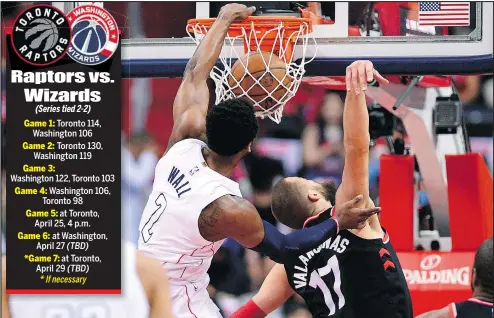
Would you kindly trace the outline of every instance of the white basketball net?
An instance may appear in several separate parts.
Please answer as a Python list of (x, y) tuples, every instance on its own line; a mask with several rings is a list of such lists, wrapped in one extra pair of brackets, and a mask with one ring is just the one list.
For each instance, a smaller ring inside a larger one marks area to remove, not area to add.
[[(220, 56), (222, 68), (215, 66), (210, 74), (216, 85), (215, 91), (216, 95), (216, 104), (229, 99), (237, 97), (247, 98), (253, 102), (257, 117), (263, 118), (267, 117), (276, 123), (280, 123), (285, 103), (293, 97), (298, 89), (305, 71), (305, 65), (309, 63), (314, 59), (315, 55), (307, 59), (306, 54), (309, 40), (315, 41), (308, 33), (309, 27), (307, 23), (301, 23), (299, 29), (287, 36), (282, 21), (276, 27), (269, 30), (259, 38), (256, 32), (255, 23), (251, 22), (250, 29), (246, 31), (245, 27), (241, 27), (241, 35), (235, 36), (227, 35), (224, 47)], [(245, 55), (256, 51), (261, 53), (261, 46), (266, 53), (266, 46), (261, 45), (265, 39), (274, 43), (270, 47), (269, 58), (266, 58), (261, 54), (266, 70), (277, 83), (277, 87), (271, 86), (271, 91), (267, 90), (260, 82), (264, 76), (255, 77), (248, 72), (248, 58), (246, 64), (242, 63), (244, 74), (242, 78), (237, 80), (231, 73), (233, 64)], [(273, 55), (280, 57), (286, 65), (286, 72), (283, 78), (279, 78), (271, 73), (269, 67)], [(189, 25), (193, 32), (186, 31), (198, 46), (208, 29), (202, 24)], [(249, 96), (249, 92), (254, 86), (258, 90), (262, 88), (267, 95), (261, 100), (255, 100)], [(294, 59), (288, 60), (286, 53), (292, 40), (294, 41), (293, 52), (297, 47), (297, 64)], [(253, 83), (249, 88), (245, 89), (239, 84), (248, 76), (251, 78)], [(284, 87), (285, 93), (277, 98), (271, 94), (283, 89)], [(249, 49), (246, 53), (234, 45), (245, 43), (244, 47)], [(236, 81), (234, 85), (230, 87), (228, 79)], [(275, 48), (279, 48), (279, 52), (275, 52)], [(256, 47), (255, 51), (250, 49)]]

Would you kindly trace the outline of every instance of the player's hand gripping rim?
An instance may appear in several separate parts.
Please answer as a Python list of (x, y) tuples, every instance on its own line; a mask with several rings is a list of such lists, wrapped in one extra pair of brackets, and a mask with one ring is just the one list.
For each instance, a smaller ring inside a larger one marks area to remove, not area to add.
[(353, 199), (338, 206), (336, 206), (335, 211), (333, 218), (337, 222), (339, 230), (350, 229), (362, 229), (366, 224), (367, 219), (373, 215), (381, 211), (381, 207), (361, 208), (355, 206), (363, 199), (363, 195), (358, 195)]
[(248, 7), (242, 4), (232, 3), (224, 6), (220, 9), (220, 13), (219, 16), (221, 16), (231, 21), (238, 20), (242, 20), (250, 16), (256, 11), (256, 7), (252, 6)]
[(360, 60), (354, 62), (346, 68), (346, 83), (347, 91), (354, 90), (356, 95), (359, 95), (361, 91), (365, 91), (369, 83), (373, 82), (374, 80), (381, 84), (385, 85), (390, 82), (382, 76), (378, 71), (374, 69), (372, 62), (367, 60)]

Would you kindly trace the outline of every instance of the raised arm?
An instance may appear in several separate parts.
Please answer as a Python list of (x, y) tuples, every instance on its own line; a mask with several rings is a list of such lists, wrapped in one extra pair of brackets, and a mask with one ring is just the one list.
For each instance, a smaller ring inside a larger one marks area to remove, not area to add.
[(284, 235), (268, 222), (262, 221), (257, 210), (249, 201), (235, 196), (225, 195), (208, 205), (202, 212), (198, 221), (199, 230), (204, 239), (212, 242), (221, 240), (227, 237), (231, 237), (245, 247), (261, 252), (269, 256), (274, 262), (284, 263), (286, 258), (294, 252), (303, 253), (323, 243), (328, 239), (336, 235), (339, 229), (355, 228), (369, 217), (379, 211), (379, 208), (360, 209), (354, 207), (363, 197), (359, 196), (350, 201), (336, 207), (337, 211), (336, 217), (325, 221), (315, 226)]
[(260, 318), (264, 317), (279, 307), (288, 300), (288, 298), (292, 296), (294, 292), (289, 284), (284, 266), (280, 264), (276, 264), (272, 269), (264, 281), (258, 293), (246, 304), (237, 310), (230, 318)]
[(239, 4), (230, 4), (223, 6), (216, 20), (199, 45), (194, 54), (187, 64), (182, 81), (174, 101), (173, 110), (173, 114), (174, 126), (169, 141), (167, 150), (177, 142), (188, 138), (205, 139), (205, 122), (209, 101), (209, 92), (207, 84), (207, 80), (211, 71), (219, 58), (223, 44), (229, 28), (232, 22), (237, 19), (243, 19), (250, 15), (255, 11), (255, 7), (249, 7)]
[(365, 198), (360, 202), (360, 206), (368, 206), (370, 201), (369, 198), (369, 178), (368, 174), (370, 138), (369, 131), (369, 119), (364, 92), (367, 87), (367, 82), (372, 81), (375, 77), (381, 84), (386, 84), (387, 80), (382, 77), (373, 67), (372, 62), (368, 61), (357, 61), (348, 66), (346, 76), (348, 89), (344, 109), (343, 119), (344, 133), (345, 163), (343, 171), (342, 183), (337, 192), (336, 203), (346, 201), (358, 194), (362, 194)]

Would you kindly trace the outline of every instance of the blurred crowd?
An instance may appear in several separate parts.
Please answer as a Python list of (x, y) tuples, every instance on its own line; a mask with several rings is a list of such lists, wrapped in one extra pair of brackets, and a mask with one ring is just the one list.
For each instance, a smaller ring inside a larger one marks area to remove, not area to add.
[[(320, 181), (330, 179), (339, 184), (344, 163), (343, 132), (342, 124), (344, 92), (327, 90), (313, 86), (302, 85), (296, 96), (286, 106), (283, 120), (279, 126), (267, 120), (261, 121), (261, 132), (253, 148), (253, 153), (246, 157), (233, 173), (233, 179), (240, 184), (243, 195), (255, 205), (263, 219), (277, 226), (286, 233), (291, 230), (277, 223), (271, 212), (271, 186), (284, 176), (299, 176)], [(122, 233), (128, 240), (137, 241), (140, 217), (154, 178), (154, 167), (163, 153), (173, 124), (171, 118), (173, 99), (181, 79), (142, 79), (122, 80), (123, 98), (122, 145)], [(209, 274), (211, 278), (210, 293), (226, 317), (245, 302), (257, 291), (273, 264), (271, 260), (255, 252), (245, 249), (235, 242), (228, 239), (214, 258)], [(195, 3), (182, 3), (188, 10), (174, 6), (165, 6), (150, 2), (143, 5), (136, 2), (108, 2), (108, 9), (116, 14), (117, 22), (128, 30), (125, 37), (162, 37), (185, 36), (185, 29), (182, 21), (195, 16)], [(493, 75), (479, 76), (455, 76), (455, 83), (465, 107), (465, 115), (474, 151), (487, 149), (484, 153), (492, 172), (492, 133)], [(371, 153), (369, 180), (372, 200), (379, 201), (379, 155), (390, 152), (384, 140), (376, 140)], [(300, 298), (295, 297), (287, 302), (284, 307), (269, 316), (297, 318), (310, 317)], [(3, 27), (11, 25), (22, 4), (3, 2), (2, 7)], [(2, 86), (2, 169), (4, 169), (6, 131), (5, 86)], [(406, 132), (400, 127), (396, 127), (392, 138), (407, 144)], [(420, 195), (421, 206), (427, 206), (426, 192), (422, 189)], [(2, 217), (5, 217), (5, 191), (2, 191)], [(2, 55), (2, 75), (5, 79), (5, 50)], [(488, 129), (477, 129), (489, 117)], [(481, 145), (475, 148), (475, 138), (485, 138)], [(2, 189), (5, 189), (5, 174), (3, 170), (2, 177)], [(485, 143), (485, 139), (490, 145), (490, 149)], [(162, 19), (166, 15), (171, 19)]]

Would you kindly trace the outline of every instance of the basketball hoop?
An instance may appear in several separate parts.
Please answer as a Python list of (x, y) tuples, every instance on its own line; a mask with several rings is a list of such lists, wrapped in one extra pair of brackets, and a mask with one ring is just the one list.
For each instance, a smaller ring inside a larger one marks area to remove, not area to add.
[[(222, 68), (215, 66), (210, 75), (216, 85), (216, 104), (231, 98), (245, 97), (252, 101), (256, 110), (256, 116), (263, 118), (267, 117), (277, 123), (281, 121), (284, 104), (294, 96), (300, 84), (305, 71), (305, 65), (312, 61), (315, 55), (307, 59), (306, 54), (309, 41), (309, 36), (312, 30), (312, 25), (309, 19), (290, 16), (252, 16), (242, 21), (232, 23), (225, 39), (225, 46), (220, 56)], [(232, 76), (232, 67), (236, 60), (240, 60), (244, 54), (249, 54), (256, 52), (269, 52), (268, 58), (262, 58), (265, 68), (264, 74), (271, 73), (269, 66), (273, 55), (278, 57), (286, 64), (286, 72), (283, 78), (271, 76), (279, 84), (269, 91), (262, 86), (258, 77), (254, 77), (248, 70), (249, 59), (241, 63), (244, 69), (244, 74), (241, 79), (237, 79)], [(197, 45), (206, 34), (216, 19), (209, 18), (207, 19), (192, 19), (188, 21), (187, 32)], [(265, 97), (260, 100), (254, 100), (249, 94), (250, 89), (255, 86), (264, 88)], [(250, 77), (254, 85), (247, 89), (240, 84), (246, 77)], [(284, 90), (283, 96), (274, 96), (274, 92)], [(238, 48), (239, 41), (243, 41), (243, 50)], [(297, 60), (294, 62), (294, 54), (297, 47)], [(235, 85), (230, 85), (233, 81)]]

